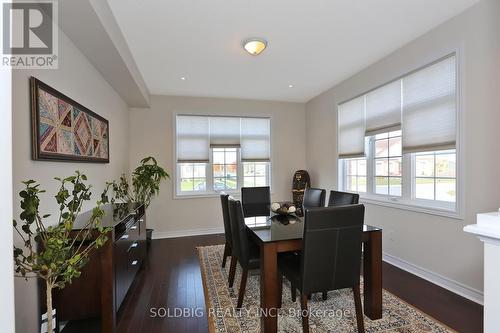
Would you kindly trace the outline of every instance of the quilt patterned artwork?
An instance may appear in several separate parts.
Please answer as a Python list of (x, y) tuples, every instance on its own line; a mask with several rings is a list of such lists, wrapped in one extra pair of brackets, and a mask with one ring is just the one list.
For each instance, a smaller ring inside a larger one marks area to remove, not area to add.
[(108, 121), (77, 103), (36, 79), (32, 77), (32, 98), (33, 132), (35, 136), (33, 142), (34, 159), (69, 160), (104, 162), (109, 162), (109, 134)]

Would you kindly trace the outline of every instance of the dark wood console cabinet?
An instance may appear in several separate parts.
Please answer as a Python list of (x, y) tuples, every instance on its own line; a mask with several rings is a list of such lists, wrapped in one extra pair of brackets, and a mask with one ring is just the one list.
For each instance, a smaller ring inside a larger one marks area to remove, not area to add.
[[(100, 318), (102, 333), (116, 333), (116, 323), (117, 313), (140, 267), (146, 259), (147, 252), (146, 235), (146, 219), (144, 206), (136, 204), (116, 204), (104, 206), (105, 214), (101, 225), (112, 228), (108, 235), (108, 240), (104, 246), (92, 253), (89, 263), (83, 268), (81, 276), (63, 290), (55, 290), (54, 295), (54, 303), (59, 321), (75, 320), (95, 318)], [(78, 230), (79, 221), (84, 223), (91, 213), (87, 212), (78, 217), (74, 229)]]

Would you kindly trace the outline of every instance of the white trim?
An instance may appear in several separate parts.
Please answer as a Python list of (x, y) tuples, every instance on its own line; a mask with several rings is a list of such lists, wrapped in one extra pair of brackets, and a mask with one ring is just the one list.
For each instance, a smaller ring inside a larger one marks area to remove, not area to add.
[(388, 263), (428, 281), (452, 292), (479, 304), (483, 305), (484, 297), (484, 293), (476, 289), (472, 288), (454, 280), (411, 263), (384, 252), (383, 255), (383, 260)]
[(170, 238), (185, 237), (202, 235), (217, 234), (223, 234), (225, 230), (221, 227), (217, 228), (197, 229), (183, 230), (173, 231), (159, 232), (153, 231), (152, 239), (161, 239)]
[(398, 209), (439, 216), (460, 220), (464, 220), (464, 217), (452, 210), (447, 210), (443, 208), (428, 206), (421, 206), (415, 201), (409, 201), (411, 202), (404, 201), (398, 197), (389, 197), (375, 196), (373, 195), (368, 197), (362, 193), (360, 195), (360, 202), (375, 205), (388, 207)]

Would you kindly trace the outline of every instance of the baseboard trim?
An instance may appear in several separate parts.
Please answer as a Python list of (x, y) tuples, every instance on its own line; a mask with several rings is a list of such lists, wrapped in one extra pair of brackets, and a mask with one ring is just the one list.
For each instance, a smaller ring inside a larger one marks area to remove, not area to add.
[(390, 264), (415, 275), (430, 282), (481, 305), (483, 305), (484, 299), (484, 294), (480, 291), (470, 287), (434, 272), (430, 271), (426, 269), (384, 252), (383, 255), (383, 260)]
[(185, 230), (173, 231), (161, 232), (153, 231), (153, 235), (152, 238), (155, 239), (163, 239), (168, 238), (185, 237), (202, 235), (215, 234), (219, 234), (224, 233), (224, 229), (222, 228), (209, 228), (205, 229), (195, 229)]

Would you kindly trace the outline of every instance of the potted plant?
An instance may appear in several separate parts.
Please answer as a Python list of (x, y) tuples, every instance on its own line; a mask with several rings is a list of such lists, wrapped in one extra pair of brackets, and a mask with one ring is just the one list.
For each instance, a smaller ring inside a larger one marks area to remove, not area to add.
[(132, 192), (130, 192), (130, 187), (126, 177), (123, 173), (118, 182), (107, 183), (111, 185), (115, 194), (113, 200), (117, 200), (125, 202), (134, 202), (143, 203), (146, 209), (150, 205), (151, 201), (154, 196), (159, 194), (159, 188), (162, 180), (170, 178), (169, 174), (161, 167), (158, 164), (154, 157), (149, 156), (141, 160), (139, 166), (132, 172)]
[[(26, 278), (39, 278), (45, 281), (48, 332), (53, 332), (52, 301), (52, 289), (57, 288), (62, 289), (74, 279), (78, 278), (92, 251), (102, 246), (107, 240), (106, 233), (110, 230), (102, 227), (100, 222), (104, 214), (101, 205), (107, 203), (108, 199), (105, 191), (101, 196), (89, 219), (79, 231), (72, 231), (75, 220), (81, 211), (83, 204), (91, 199), (91, 186), (86, 184), (87, 177), (76, 170), (75, 175), (65, 178), (55, 178), (61, 185), (55, 197), (60, 210), (55, 224), (49, 226), (46, 221), (52, 215), (48, 214), (42, 215), (39, 210), (40, 199), (39, 195), (45, 192), (35, 180), (29, 180), (22, 183), (26, 186), (19, 194), (21, 198), (20, 204), (22, 211), (20, 215), (20, 223), (13, 221), (14, 228), (22, 239), (24, 247), (14, 247), (14, 260), (16, 276)], [(91, 232), (95, 234), (90, 241)]]
[[(130, 191), (130, 187), (126, 176), (122, 174), (119, 180), (107, 183), (108, 187), (113, 187), (114, 196), (111, 200), (112, 203), (116, 200), (122, 202), (132, 202), (143, 203), (146, 209), (148, 208), (153, 197), (159, 194), (159, 190), (161, 181), (170, 178), (169, 174), (164, 169), (158, 165), (157, 160), (153, 157), (149, 156), (141, 160), (139, 165), (132, 173), (132, 191)], [(148, 245), (151, 240), (153, 229), (147, 229), (147, 237)]]

